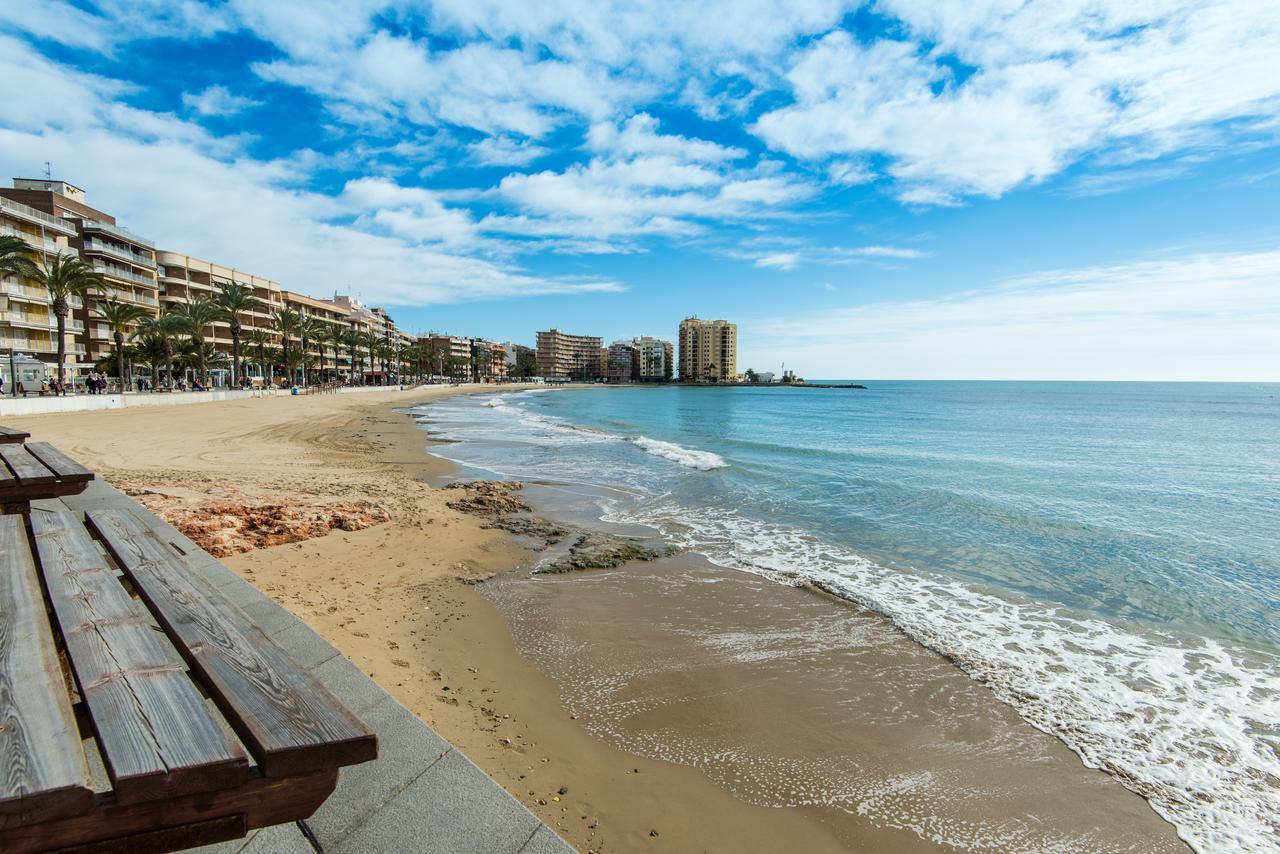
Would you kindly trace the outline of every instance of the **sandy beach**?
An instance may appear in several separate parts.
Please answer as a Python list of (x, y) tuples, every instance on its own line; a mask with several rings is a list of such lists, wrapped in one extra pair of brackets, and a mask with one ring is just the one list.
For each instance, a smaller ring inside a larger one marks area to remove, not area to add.
[[(280, 515), (290, 506), (329, 533), (225, 556), (227, 564), (307, 622), (582, 851), (772, 851), (992, 849), (1016, 839), (1021, 847), (1082, 845), (1092, 850), (1181, 850), (1171, 827), (1108, 776), (1085, 768), (1060, 742), (1033, 729), (940, 658), (917, 648), (871, 615), (807, 590), (743, 581), (690, 555), (614, 570), (529, 580), (534, 553), (481, 518), (448, 507), (458, 491), (433, 488), (454, 466), (425, 452), (426, 434), (400, 409), (438, 396), (476, 391), (438, 387), (415, 391), (268, 399), (8, 419), (8, 423), (54, 444), (151, 506), (178, 511), (212, 505)], [(806, 789), (820, 760), (835, 755), (887, 785), (936, 774), (969, 797), (953, 802), (919, 802), (915, 813), (855, 807), (847, 792)], [(833, 651), (794, 647), (800, 631), (782, 634), (780, 655), (745, 655), (688, 641), (698, 634), (771, 637), (786, 623), (843, 626), (845, 646)], [(719, 593), (712, 609), (672, 609), (672, 594), (689, 604), (713, 584)], [(885, 727), (877, 715), (906, 703), (918, 725)], [(886, 688), (892, 674), (910, 671), (921, 678), (902, 692)], [(779, 713), (795, 725), (777, 727)]]

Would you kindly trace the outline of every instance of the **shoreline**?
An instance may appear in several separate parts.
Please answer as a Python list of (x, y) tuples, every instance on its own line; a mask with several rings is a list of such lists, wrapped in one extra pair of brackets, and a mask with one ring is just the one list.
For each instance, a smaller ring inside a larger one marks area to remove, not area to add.
[[(704, 769), (636, 755), (609, 745), (565, 709), (564, 674), (548, 674), (513, 635), (512, 612), (496, 606), (475, 581), (493, 577), (495, 588), (520, 589), (534, 555), (503, 531), (483, 528), (483, 520), (450, 510), (444, 492), (427, 484), (454, 471), (454, 464), (426, 452), (429, 436), (401, 409), (452, 394), (512, 391), (493, 387), (403, 393), (348, 401), (321, 398), (287, 409), (267, 400), (202, 407), (198, 417), (137, 410), (14, 419), (112, 479), (120, 477), (167, 482), (231, 481), (264, 489), (365, 496), (387, 504), (392, 521), (359, 531), (346, 531), (224, 558), (224, 562), (302, 618), (581, 851), (683, 850), (937, 850), (917, 829), (889, 828), (818, 803), (781, 809), (747, 803), (710, 778)], [(581, 578), (629, 577), (625, 570), (564, 577), (537, 588), (573, 597), (592, 586), (575, 583)], [(1130, 817), (1151, 829), (1162, 822), (1144, 804)], [(1086, 769), (1069, 753), (1073, 777), (1107, 779)], [(657, 570), (688, 572), (690, 561), (677, 558)], [(671, 637), (653, 637), (656, 648), (674, 654)], [(793, 589), (789, 600), (817, 600), (817, 594)], [(138, 442), (143, 425), (165, 440)], [(729, 725), (743, 709), (719, 709)], [(603, 600), (595, 603), (607, 615), (615, 605)], [(237, 432), (241, 414), (253, 426)], [(188, 432), (201, 452), (191, 456)]]

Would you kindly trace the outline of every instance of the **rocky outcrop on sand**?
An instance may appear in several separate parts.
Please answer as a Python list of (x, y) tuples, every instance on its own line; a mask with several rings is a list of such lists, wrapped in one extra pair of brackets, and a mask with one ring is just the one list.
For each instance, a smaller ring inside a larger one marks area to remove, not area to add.
[(208, 553), (216, 557), (224, 557), (249, 551), (324, 536), (333, 530), (358, 531), (386, 522), (391, 518), (385, 509), (369, 501), (328, 499), (321, 496), (300, 494), (257, 497), (246, 495), (233, 488), (221, 488), (218, 496), (178, 489), (119, 483), (123, 491), (166, 520)]
[(568, 529), (543, 518), (524, 515), (508, 515), (496, 517), (482, 526), (486, 528), (497, 528), (519, 536), (525, 537), (535, 542), (535, 550), (542, 550), (548, 546), (558, 544), (570, 533)]
[(580, 533), (564, 555), (544, 563), (534, 570), (536, 574), (569, 572), (592, 569), (616, 568), (632, 561), (651, 561), (677, 554), (679, 550), (673, 547), (654, 547), (639, 539), (596, 532)]
[(523, 499), (513, 493), (522, 489), (523, 484), (517, 481), (478, 480), (469, 482), (456, 482), (448, 484), (445, 488), (465, 492), (462, 497), (447, 502), (447, 506), (455, 510), (473, 515), (494, 516), (524, 512), (528, 512), (531, 508)]
[(558, 523), (529, 514), (530, 505), (516, 494), (524, 485), (517, 481), (478, 480), (452, 483), (445, 488), (464, 491), (464, 497), (446, 502), (450, 508), (475, 515), (487, 517), (484, 527), (501, 529), (528, 539), (535, 551), (542, 551), (559, 544), (572, 534), (574, 538), (567, 548), (561, 546), (554, 557), (548, 559), (533, 570), (535, 574), (571, 572), (581, 570), (619, 567), (631, 561), (651, 561), (678, 553), (678, 548), (656, 547), (641, 539), (598, 532), (573, 532)]

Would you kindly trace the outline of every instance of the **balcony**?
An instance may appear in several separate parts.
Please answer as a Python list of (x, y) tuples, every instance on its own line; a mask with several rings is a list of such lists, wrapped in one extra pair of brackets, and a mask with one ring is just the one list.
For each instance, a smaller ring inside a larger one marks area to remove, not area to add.
[(154, 251), (154, 243), (131, 232), (126, 229), (94, 220), (84, 220), (83, 223), (85, 231), (94, 230), (103, 232)]
[(74, 250), (65, 245), (60, 245), (52, 239), (21, 230), (10, 225), (0, 224), (0, 234), (20, 237), (37, 250), (53, 255), (63, 252), (74, 254)]
[(75, 225), (69, 221), (60, 219), (46, 213), (9, 199), (0, 197), (0, 211), (9, 216), (55, 231), (68, 237), (72, 237), (76, 235)]
[(41, 288), (21, 284), (14, 282), (2, 282), (0, 286), (0, 293), (19, 301), (38, 304), (47, 305), (51, 302), (48, 292)]
[(96, 261), (92, 263), (94, 270), (105, 276), (144, 285), (153, 288), (158, 287), (155, 278), (137, 274), (125, 268)]
[(127, 262), (150, 269), (155, 270), (157, 265), (153, 260), (123, 247), (86, 237), (83, 242), (85, 251), (106, 254)]
[[(19, 353), (38, 354), (56, 354), (56, 346), (52, 340), (33, 339), (21, 336), (11, 336), (0, 334), (0, 347), (13, 350)], [(7, 354), (3, 354), (0, 360), (7, 360)]]
[(52, 315), (29, 315), (25, 313), (11, 311), (0, 314), (0, 319), (11, 326), (29, 329), (48, 331), (52, 331), (54, 327)]

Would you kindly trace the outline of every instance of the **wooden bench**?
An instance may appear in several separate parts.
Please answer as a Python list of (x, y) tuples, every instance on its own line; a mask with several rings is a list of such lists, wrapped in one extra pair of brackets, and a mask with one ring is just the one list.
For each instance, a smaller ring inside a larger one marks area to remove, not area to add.
[(0, 503), (10, 512), (25, 512), (30, 501), (79, 494), (95, 476), (92, 472), (45, 442), (16, 443), (9, 441), (0, 444)]
[(44, 511), (0, 516), (0, 851), (21, 852), (64, 849), (170, 851), (244, 836), (250, 829), (306, 818), (334, 791), (340, 767), (377, 758), (377, 737), (196, 571), (196, 556), (183, 554), (128, 509), (90, 511), (83, 521), (69, 511)]
[(0, 426), (0, 443), (22, 443), (31, 435), (27, 432), (22, 431)]

